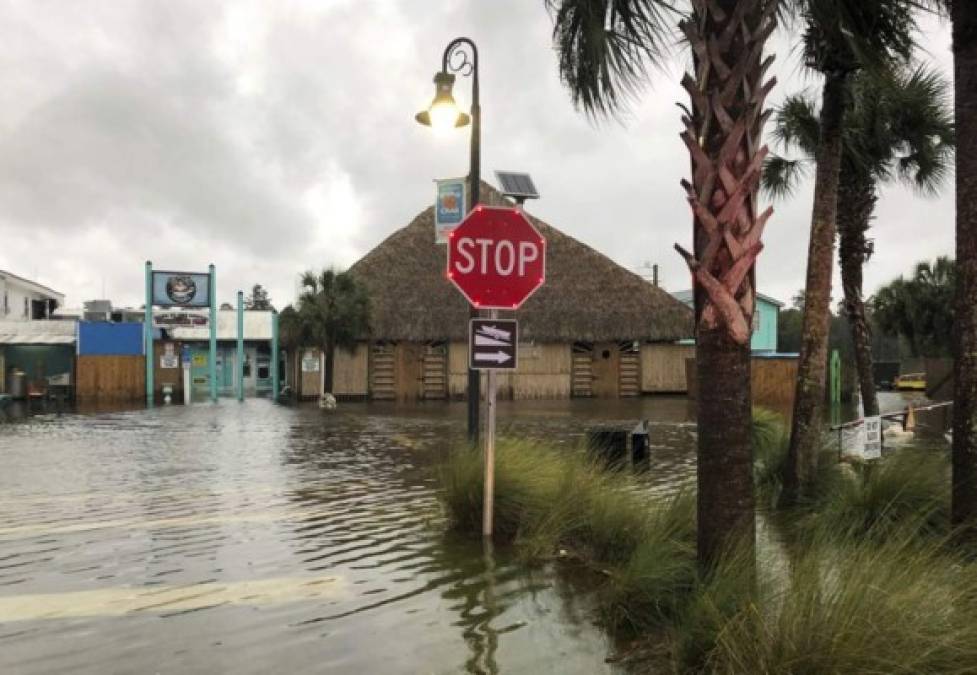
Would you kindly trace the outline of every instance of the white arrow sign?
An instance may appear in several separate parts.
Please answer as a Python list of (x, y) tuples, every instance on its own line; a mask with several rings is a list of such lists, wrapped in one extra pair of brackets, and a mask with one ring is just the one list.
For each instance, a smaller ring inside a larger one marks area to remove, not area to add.
[(477, 330), (481, 333), (500, 340), (505, 340), (507, 345), (511, 343), (511, 332), (500, 329), (494, 326), (482, 326)]
[(473, 358), (477, 361), (493, 361), (500, 364), (511, 360), (511, 355), (505, 353), (505, 352), (500, 351), (495, 353), (475, 353)]
[(475, 345), (480, 346), (493, 346), (506, 347), (511, 346), (511, 341), (495, 339), (481, 334), (476, 334), (474, 338)]

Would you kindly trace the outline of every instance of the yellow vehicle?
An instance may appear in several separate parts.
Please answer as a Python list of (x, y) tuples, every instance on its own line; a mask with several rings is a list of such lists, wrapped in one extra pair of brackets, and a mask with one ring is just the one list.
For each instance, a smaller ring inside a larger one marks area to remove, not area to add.
[(896, 390), (926, 391), (926, 377), (925, 373), (910, 373), (897, 376), (892, 384)]

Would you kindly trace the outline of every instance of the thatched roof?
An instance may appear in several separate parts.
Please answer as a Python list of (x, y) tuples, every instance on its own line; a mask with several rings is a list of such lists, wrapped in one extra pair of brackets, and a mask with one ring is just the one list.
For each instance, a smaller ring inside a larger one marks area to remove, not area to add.
[[(692, 313), (685, 305), (599, 252), (529, 215), (525, 214), (547, 240), (546, 283), (516, 312), (522, 338), (543, 341), (605, 341), (620, 340), (671, 341), (692, 336)], [(355, 264), (350, 271), (368, 288), (371, 305), (372, 339), (419, 341), (447, 339), (467, 340), (468, 304), (458, 290), (445, 278), (446, 246), (434, 243), (434, 206), (422, 211), (409, 225), (395, 232)], [(506, 203), (500, 192), (483, 182), (481, 203), (500, 205)]]

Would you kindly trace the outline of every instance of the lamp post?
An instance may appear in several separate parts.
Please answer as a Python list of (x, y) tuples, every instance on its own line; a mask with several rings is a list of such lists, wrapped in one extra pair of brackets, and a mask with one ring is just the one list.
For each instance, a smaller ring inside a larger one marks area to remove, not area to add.
[[(478, 63), (478, 52), (474, 41), (466, 37), (458, 37), (449, 42), (443, 53), (442, 68), (434, 77), (436, 94), (429, 108), (418, 113), (414, 118), (421, 124), (441, 129), (471, 125), (469, 185), (470, 197), (468, 211), (473, 210), (480, 202), (480, 117)], [(468, 436), (473, 445), (477, 444), (479, 431), (480, 371), (469, 369), (468, 374), (467, 404), (468, 414)], [(453, 73), (472, 78), (472, 95), (470, 116), (459, 110), (452, 94), (453, 85), (456, 77)], [(471, 317), (478, 317), (478, 310), (471, 306), (470, 313)]]

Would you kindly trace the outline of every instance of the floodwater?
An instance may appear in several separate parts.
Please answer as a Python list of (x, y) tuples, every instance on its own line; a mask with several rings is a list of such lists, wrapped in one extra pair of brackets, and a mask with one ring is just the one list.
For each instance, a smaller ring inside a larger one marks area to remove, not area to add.
[[(265, 400), (221, 401), (218, 405), (170, 406), (149, 410), (72, 412), (7, 406), (0, 429), (0, 673), (266, 673), (270, 672), (447, 673), (621, 673), (615, 657), (623, 650), (600, 628), (593, 580), (565, 565), (528, 568), (499, 548), (486, 552), (481, 542), (446, 535), (432, 468), (445, 451), (464, 442), (465, 404), (344, 404), (330, 413), (311, 406), (276, 406)], [(694, 403), (680, 396), (616, 401), (499, 402), (499, 431), (570, 447), (582, 443), (588, 429), (608, 425), (627, 429), (643, 418), (650, 421), (651, 469), (642, 477), (651, 492), (668, 492), (694, 479), (695, 436)], [(883, 410), (901, 409), (909, 399), (899, 394), (882, 394)]]
[[(464, 404), (405, 406), (345, 403), (334, 413), (253, 400), (116, 412), (37, 414), (0, 426), (0, 673), (218, 672), (503, 673), (618, 673), (615, 644), (599, 626), (591, 580), (551, 565), (528, 569), (501, 550), (485, 551), (481, 542), (446, 536), (431, 467), (441, 453), (464, 438)], [(579, 442), (589, 428), (603, 424), (633, 425), (638, 419), (650, 418), (653, 467), (648, 477), (653, 489), (673, 489), (694, 472), (693, 408), (683, 397), (622, 401), (504, 402), (499, 407), (500, 429), (570, 446)]]

